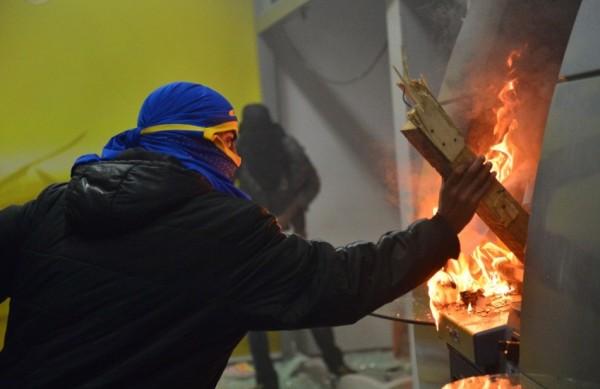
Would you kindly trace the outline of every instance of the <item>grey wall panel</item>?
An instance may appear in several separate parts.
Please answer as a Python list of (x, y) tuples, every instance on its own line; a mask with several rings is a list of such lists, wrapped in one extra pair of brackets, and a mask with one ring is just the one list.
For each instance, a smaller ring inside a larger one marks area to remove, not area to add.
[(569, 76), (575, 74), (584, 73), (600, 69), (600, 1), (594, 0), (584, 0), (581, 4), (574, 27), (572, 31), (570, 39), (561, 70), (561, 75)]
[(600, 369), (598, 365), (598, 353), (600, 349), (600, 221), (600, 96), (600, 76), (561, 84), (556, 88), (546, 129), (536, 184), (529, 230), (524, 287), (521, 336), (521, 369), (526, 375), (547, 387), (565, 388), (574, 387), (600, 387)]

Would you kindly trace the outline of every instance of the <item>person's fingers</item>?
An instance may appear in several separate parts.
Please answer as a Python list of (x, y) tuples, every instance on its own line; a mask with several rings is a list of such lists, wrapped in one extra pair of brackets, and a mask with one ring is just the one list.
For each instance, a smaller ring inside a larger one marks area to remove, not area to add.
[(482, 166), (484, 161), (483, 157), (477, 157), (468, 167), (462, 176), (460, 181), (457, 185), (459, 186), (461, 192), (464, 192), (464, 190), (473, 180), (477, 175)]
[(479, 189), (483, 185), (484, 185), (490, 176), (490, 172), (492, 167), (491, 163), (487, 162), (481, 166), (477, 172), (477, 175), (473, 177), (472, 181), (466, 183), (467, 186), (464, 189), (464, 193), (467, 198), (472, 197)]
[(486, 177), (484, 182), (478, 189), (474, 194), (472, 198), (475, 204), (478, 204), (491, 187), (494, 181), (495, 177), (495, 173), (491, 173), (493, 174), (490, 174)]
[(468, 169), (469, 165), (463, 163), (458, 166), (452, 172), (444, 181), (445, 185), (450, 187), (455, 185), (460, 182), (466, 170)]
[(456, 185), (456, 191), (459, 193), (461, 201), (466, 201), (469, 197), (471, 191), (471, 187), (482, 169), (484, 169), (483, 161), (484, 161), (483, 157), (478, 157), (469, 165), (467, 169), (462, 176), (460, 180)]
[(467, 170), (470, 165), (470, 163), (469, 163), (464, 162), (457, 166), (456, 170), (454, 171), (460, 175), (461, 175)]
[(473, 161), (465, 173), (463, 177), (463, 180), (467, 180), (469, 182), (473, 180), (474, 178), (478, 176), (479, 172), (483, 169), (485, 165), (484, 164), (485, 160), (483, 157), (479, 156)]

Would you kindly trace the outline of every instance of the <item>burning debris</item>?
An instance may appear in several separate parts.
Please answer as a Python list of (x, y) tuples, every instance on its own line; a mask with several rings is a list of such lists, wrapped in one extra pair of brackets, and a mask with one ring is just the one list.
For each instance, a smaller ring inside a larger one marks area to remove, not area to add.
[(461, 299), (462, 303), (468, 306), (469, 307), (471, 307), (477, 304), (477, 302), (480, 297), (484, 297), (483, 289), (478, 289), (475, 291), (468, 291), (470, 290), (461, 291), (460, 294)]
[[(487, 256), (475, 260), (474, 256), (468, 258), (462, 253), (458, 260), (449, 260), (444, 269), (437, 272), (427, 283), (430, 300), (430, 307), (435, 320), (439, 323), (440, 310), (447, 309), (451, 307), (456, 310), (463, 310), (471, 306), (474, 314), (485, 317), (492, 310), (508, 306), (511, 302), (519, 300), (520, 286), (522, 279), (505, 279), (499, 271), (493, 267), (494, 258)], [(492, 242), (488, 242), (476, 248), (474, 255), (485, 251), (482, 247), (495, 246)], [(512, 256), (512, 261), (510, 266), (522, 269), (522, 264)]]

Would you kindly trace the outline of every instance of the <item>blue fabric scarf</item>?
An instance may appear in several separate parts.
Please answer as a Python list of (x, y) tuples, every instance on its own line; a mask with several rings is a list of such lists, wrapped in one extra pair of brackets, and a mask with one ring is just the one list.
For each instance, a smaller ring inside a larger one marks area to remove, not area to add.
[(110, 139), (99, 156), (95, 154), (83, 155), (76, 160), (75, 166), (94, 162), (115, 160), (119, 154), (128, 149), (138, 147), (148, 151), (169, 155), (177, 159), (183, 166), (204, 176), (211, 184), (215, 190), (240, 198), (249, 199), (249, 196), (237, 188), (232, 181), (237, 167), (233, 161), (210, 141), (206, 139), (201, 131), (180, 131), (172, 130), (141, 135), (142, 129), (161, 124), (188, 124), (204, 127), (210, 127), (229, 121), (236, 120), (231, 104), (217, 92), (203, 85), (185, 82), (176, 82), (164, 86), (152, 92), (144, 102), (140, 111), (137, 127), (123, 132)]

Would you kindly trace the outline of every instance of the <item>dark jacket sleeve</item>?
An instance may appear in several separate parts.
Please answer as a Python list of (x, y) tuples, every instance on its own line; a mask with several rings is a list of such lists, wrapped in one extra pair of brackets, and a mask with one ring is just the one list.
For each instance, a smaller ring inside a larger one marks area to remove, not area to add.
[(16, 205), (10, 206), (0, 211), (0, 302), (11, 296), (12, 285), (14, 278), (15, 271), (18, 265), (20, 253), (29, 243), (27, 240), (31, 232), (37, 224), (36, 222), (54, 203), (61, 193), (59, 189), (64, 187), (64, 184), (53, 184), (44, 189), (37, 198), (23, 205)]
[(31, 226), (31, 212), (34, 207), (34, 202), (21, 206), (11, 206), (0, 211), (0, 303), (10, 296), (15, 269), (22, 244), (26, 237)]
[(444, 220), (437, 216), (432, 219), (417, 222), (406, 230), (386, 233), (376, 243), (356, 242), (343, 247), (335, 248), (326, 242), (306, 240), (296, 235), (271, 234), (274, 238), (266, 239), (263, 244), (256, 245), (256, 239), (250, 239), (255, 246), (250, 255), (240, 262), (232, 277), (231, 299), (235, 317), (250, 330), (286, 329), (351, 324), (383, 305), (421, 284), (442, 267), (447, 259), (458, 256), (459, 244), (457, 237)]
[(300, 208), (304, 210), (308, 209), (309, 204), (314, 200), (320, 189), (320, 182), (319, 177), (315, 168), (302, 147), (294, 138), (287, 136), (284, 139), (283, 144), (290, 159), (290, 170), (292, 173), (290, 176), (290, 187)]

